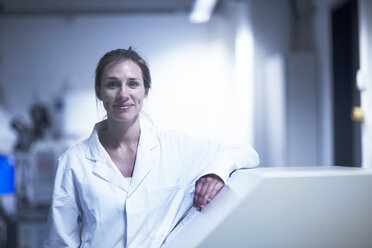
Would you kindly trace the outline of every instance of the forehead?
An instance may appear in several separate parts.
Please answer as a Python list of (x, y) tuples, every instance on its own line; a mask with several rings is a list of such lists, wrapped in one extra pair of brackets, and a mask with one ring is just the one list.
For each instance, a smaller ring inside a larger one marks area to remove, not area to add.
[(142, 71), (138, 64), (134, 62), (131, 60), (118, 60), (120, 61), (116, 61), (112, 62), (105, 67), (103, 71), (103, 77), (112, 76), (116, 76), (114, 75), (120, 76), (124, 76), (138, 77), (142, 79)]

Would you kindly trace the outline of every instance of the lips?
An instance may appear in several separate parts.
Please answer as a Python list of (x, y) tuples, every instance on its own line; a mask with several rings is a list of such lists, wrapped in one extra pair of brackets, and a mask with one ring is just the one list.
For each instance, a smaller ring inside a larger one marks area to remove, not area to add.
[(133, 104), (115, 104), (113, 107), (118, 109), (125, 110), (129, 109), (133, 106), (135, 105)]

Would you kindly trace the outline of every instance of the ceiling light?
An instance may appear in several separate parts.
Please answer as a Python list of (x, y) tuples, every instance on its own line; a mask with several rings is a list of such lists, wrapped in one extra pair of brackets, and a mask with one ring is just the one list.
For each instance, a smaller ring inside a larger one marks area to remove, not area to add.
[(190, 22), (195, 23), (199, 23), (208, 22), (212, 14), (214, 8), (217, 2), (217, 0), (195, 0), (191, 13), (189, 17)]

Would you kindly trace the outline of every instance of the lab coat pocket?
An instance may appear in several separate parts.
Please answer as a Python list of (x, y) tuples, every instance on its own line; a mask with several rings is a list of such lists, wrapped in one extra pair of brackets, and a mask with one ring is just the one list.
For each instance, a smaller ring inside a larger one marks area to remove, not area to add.
[(148, 233), (151, 238), (158, 238), (164, 236), (166, 236), (172, 227), (173, 224), (178, 213), (179, 207), (182, 201), (183, 201), (185, 188), (181, 185), (174, 185), (172, 186), (156, 186), (147, 190), (148, 197), (149, 201), (149, 206), (151, 213), (147, 220)]

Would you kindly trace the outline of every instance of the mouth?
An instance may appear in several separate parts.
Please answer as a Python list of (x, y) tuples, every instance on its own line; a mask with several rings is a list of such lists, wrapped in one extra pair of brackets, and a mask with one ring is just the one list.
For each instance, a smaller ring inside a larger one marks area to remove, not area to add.
[(112, 106), (114, 107), (114, 108), (122, 110), (127, 110), (134, 106), (134, 104), (116, 104)]

